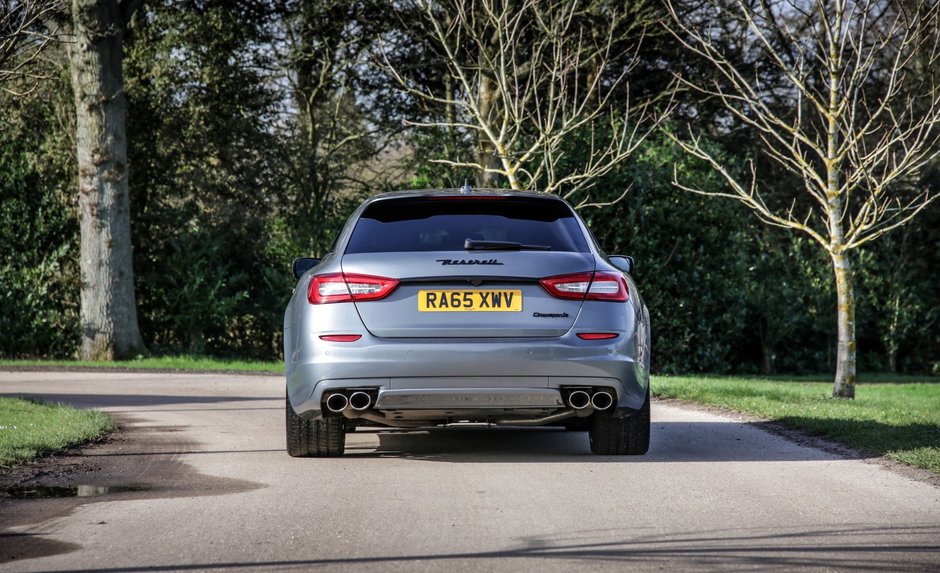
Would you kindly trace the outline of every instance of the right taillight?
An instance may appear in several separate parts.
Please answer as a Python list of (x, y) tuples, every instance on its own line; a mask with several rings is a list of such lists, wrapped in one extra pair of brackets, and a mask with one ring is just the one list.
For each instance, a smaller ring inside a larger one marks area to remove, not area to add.
[(379, 300), (389, 295), (397, 286), (399, 281), (395, 279), (367, 275), (336, 273), (313, 276), (308, 286), (308, 301), (312, 304), (321, 304), (342, 302)]
[(628, 300), (628, 291), (626, 282), (621, 274), (602, 272), (587, 272), (551, 277), (543, 279), (539, 282), (549, 294), (558, 298), (577, 300), (592, 300), (622, 302)]

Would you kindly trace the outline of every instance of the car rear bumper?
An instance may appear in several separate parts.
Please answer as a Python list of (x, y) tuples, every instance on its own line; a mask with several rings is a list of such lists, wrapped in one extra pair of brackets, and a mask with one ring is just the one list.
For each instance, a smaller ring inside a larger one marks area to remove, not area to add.
[(486, 413), (527, 415), (537, 417), (564, 407), (562, 389), (574, 387), (611, 388), (616, 395), (616, 409), (635, 410), (642, 406), (647, 393), (648, 371), (633, 358), (636, 342), (626, 333), (611, 341), (584, 341), (570, 333), (560, 338), (501, 340), (497, 339), (407, 340), (378, 339), (366, 336), (354, 343), (329, 343), (317, 340), (310, 355), (293, 362), (287, 373), (288, 396), (295, 411), (305, 418), (322, 417), (322, 403), (328, 392), (353, 388), (369, 389), (375, 396), (374, 409), (386, 412), (407, 412), (408, 417), (433, 417), (448, 412), (457, 418), (463, 413), (479, 416)]

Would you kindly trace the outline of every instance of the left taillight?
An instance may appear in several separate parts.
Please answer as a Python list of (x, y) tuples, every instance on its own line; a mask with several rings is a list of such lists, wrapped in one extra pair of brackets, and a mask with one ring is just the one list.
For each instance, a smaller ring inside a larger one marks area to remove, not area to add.
[(356, 274), (332, 273), (313, 276), (308, 286), (308, 301), (312, 304), (322, 304), (343, 302), (379, 300), (389, 295), (399, 284), (399, 280), (390, 278)]
[(628, 289), (623, 276), (615, 273), (601, 272), (585, 272), (542, 279), (540, 283), (549, 294), (558, 298), (578, 300), (592, 300), (622, 302), (628, 300)]

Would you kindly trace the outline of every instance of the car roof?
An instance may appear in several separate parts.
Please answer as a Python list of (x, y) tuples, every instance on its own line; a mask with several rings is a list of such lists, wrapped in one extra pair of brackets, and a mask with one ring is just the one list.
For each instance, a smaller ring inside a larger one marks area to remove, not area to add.
[(367, 199), (364, 203), (371, 203), (383, 200), (397, 198), (410, 198), (452, 196), (495, 196), (535, 198), (545, 200), (555, 200), (564, 202), (564, 199), (557, 195), (537, 191), (500, 189), (463, 187), (459, 188), (426, 189), (418, 190), (404, 190), (385, 192), (375, 195)]

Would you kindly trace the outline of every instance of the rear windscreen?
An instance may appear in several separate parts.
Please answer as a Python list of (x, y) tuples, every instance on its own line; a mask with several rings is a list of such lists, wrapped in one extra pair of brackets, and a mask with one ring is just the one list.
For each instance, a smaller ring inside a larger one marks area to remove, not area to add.
[(573, 212), (565, 203), (555, 200), (521, 197), (464, 198), (448, 196), (437, 198), (426, 197), (384, 200), (373, 203), (365, 210), (356, 224), (346, 250), (346, 254), (389, 252), (462, 251), (466, 240), (510, 242), (545, 247), (552, 251), (571, 252), (588, 252), (588, 246)]

